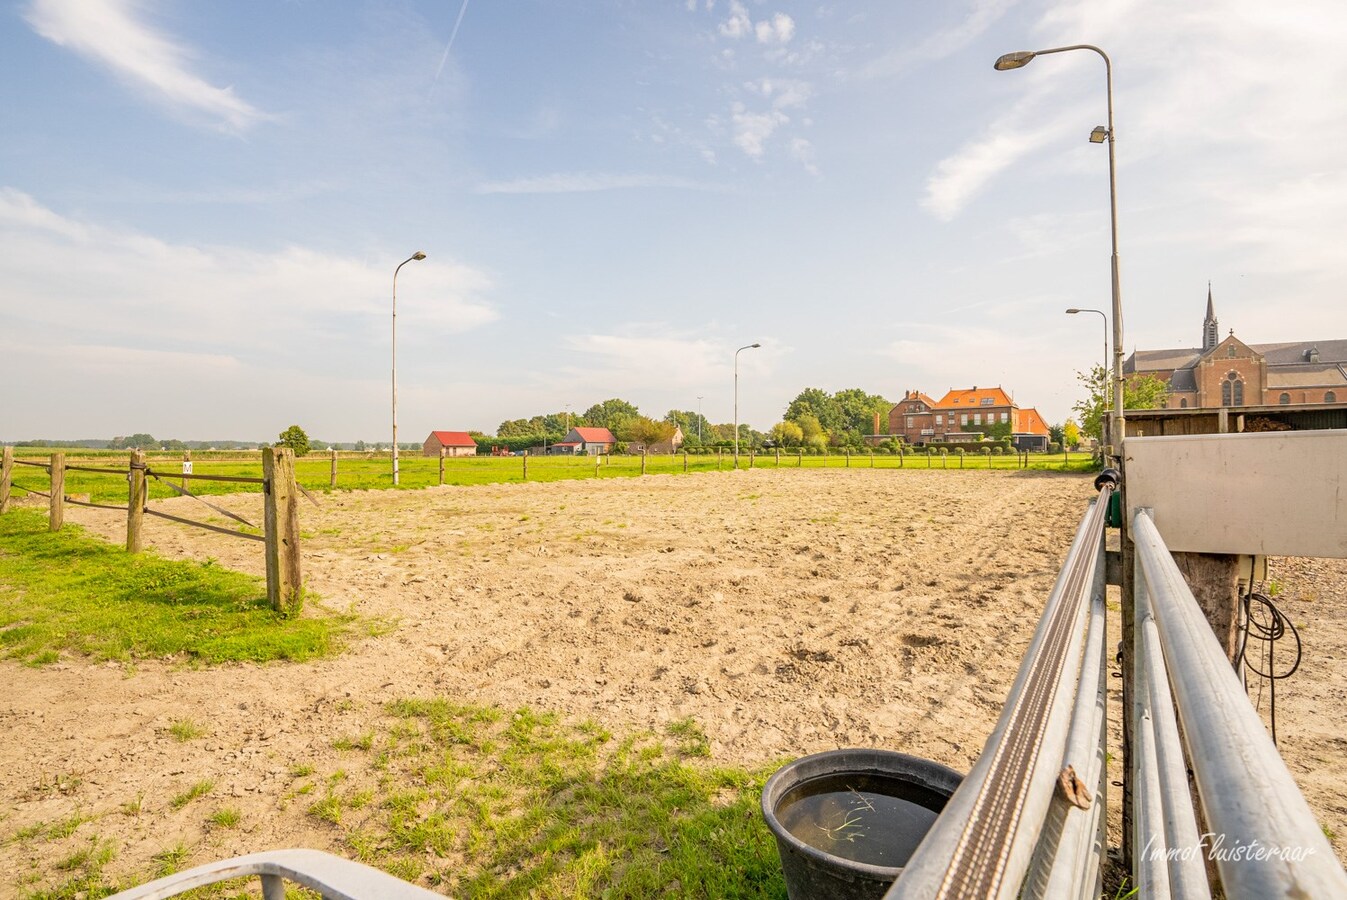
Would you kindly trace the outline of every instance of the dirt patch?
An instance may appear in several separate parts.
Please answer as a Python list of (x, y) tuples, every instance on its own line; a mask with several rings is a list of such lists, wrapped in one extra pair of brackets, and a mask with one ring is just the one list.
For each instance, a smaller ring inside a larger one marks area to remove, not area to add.
[[(39, 671), (0, 663), (7, 689), (0, 701), (1, 835), (85, 814), (70, 840), (96, 835), (116, 848), (108, 874), (146, 874), (166, 848), (185, 847), (187, 864), (262, 849), (296, 845), (335, 850), (332, 833), (287, 795), (297, 765), (340, 766), (334, 743), (360, 735), (372, 710), (397, 697), (447, 696), (466, 703), (533, 706), (621, 731), (658, 727), (690, 717), (706, 732), (714, 761), (752, 766), (837, 746), (885, 745), (967, 770), (990, 732), (1092, 489), (1088, 477), (1004, 472), (768, 471), (328, 495), (302, 510), (304, 575), (326, 606), (395, 621), (392, 631), (359, 642), (340, 658), (309, 664), (188, 669), (172, 661), (145, 661), (133, 669), (69, 658)], [(1347, 569), (1338, 561), (1278, 562), (1274, 570), (1293, 617), (1306, 623), (1306, 662), (1295, 678), (1278, 686), (1278, 720), (1285, 753), (1327, 830), (1347, 833), (1344, 674), (1347, 670)], [(146, 541), (164, 556), (203, 559), (261, 575), (258, 545), (150, 518)], [(21, 894), (24, 874), (50, 869), (51, 842), (12, 841), (0, 848), (1, 897)], [(115, 542), (125, 534), (117, 514), (79, 508), (66, 516)], [(212, 829), (205, 818), (224, 801), (242, 812), (240, 828)], [(169, 800), (205, 778), (215, 785), (206, 797), (176, 809)], [(199, 517), (209, 512), (181, 498), (156, 504), (169, 513)], [(205, 736), (179, 742), (171, 727), (185, 718), (204, 726)], [(260, 513), (260, 499), (238, 495), (223, 502), (249, 518)]]

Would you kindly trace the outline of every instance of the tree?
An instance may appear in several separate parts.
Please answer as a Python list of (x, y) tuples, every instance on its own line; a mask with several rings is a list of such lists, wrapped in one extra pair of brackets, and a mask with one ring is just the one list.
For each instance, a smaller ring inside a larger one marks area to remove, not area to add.
[(803, 445), (815, 449), (822, 449), (827, 446), (828, 438), (818, 419), (811, 414), (804, 414), (795, 422), (801, 430), (801, 438)]
[(1068, 420), (1062, 424), (1061, 442), (1065, 447), (1072, 448), (1079, 446), (1081, 439), (1081, 433), (1079, 428), (1073, 420)]
[(616, 436), (625, 441), (638, 442), (648, 446), (670, 440), (674, 434), (675, 426), (667, 422), (658, 422), (644, 416), (636, 416), (623, 420), (619, 428), (619, 432)]
[(613, 398), (594, 405), (587, 409), (581, 416), (590, 426), (607, 428), (615, 433), (621, 428), (621, 424), (624, 420), (637, 417), (639, 412), (636, 406), (621, 399)]
[(818, 425), (826, 432), (831, 432), (844, 426), (841, 409), (835, 399), (824, 390), (816, 388), (805, 388), (789, 405), (783, 418), (800, 424), (804, 416), (812, 416)]
[[(1087, 373), (1077, 371), (1077, 379), (1087, 390), (1087, 397), (1073, 404), (1073, 410), (1078, 413), (1082, 433), (1098, 437), (1103, 440), (1102, 423), (1110, 417), (1111, 406), (1107, 401), (1107, 386), (1110, 380), (1108, 371), (1102, 366), (1095, 366)], [(1165, 381), (1153, 375), (1134, 376), (1124, 380), (1124, 409), (1156, 409), (1164, 407), (1168, 394), (1168, 387)]]
[(109, 444), (110, 449), (158, 449), (160, 444), (152, 435), (145, 433), (138, 433), (125, 437), (115, 437)]
[(797, 447), (803, 443), (804, 435), (803, 430), (799, 424), (786, 420), (774, 425), (771, 432), (772, 438), (778, 445), (788, 447)]
[(304, 430), (298, 425), (292, 425), (280, 434), (276, 445), (290, 448), (296, 457), (306, 455), (310, 448), (310, 440)]

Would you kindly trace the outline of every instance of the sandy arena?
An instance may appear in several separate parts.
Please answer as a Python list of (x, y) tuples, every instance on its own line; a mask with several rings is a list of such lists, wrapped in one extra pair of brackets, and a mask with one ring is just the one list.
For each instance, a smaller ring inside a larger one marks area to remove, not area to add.
[[(478, 704), (527, 705), (601, 722), (618, 733), (693, 716), (709, 736), (713, 761), (747, 766), (839, 746), (879, 745), (928, 757), (966, 772), (990, 732), (1092, 489), (1089, 477), (1035, 473), (860, 470), (750, 472), (328, 495), (301, 510), (304, 576), (325, 607), (393, 620), (395, 627), (378, 637), (356, 639), (342, 656), (312, 664), (189, 668), (180, 661), (142, 660), (133, 669), (68, 657), (39, 670), (1, 662), (0, 837), (80, 811), (102, 817), (96, 830), (117, 845), (109, 877), (145, 871), (153, 854), (179, 839), (191, 849), (188, 865), (260, 849), (300, 845), (336, 850), (331, 835), (294, 804), (276, 811), (287, 767), (295, 760), (332, 760), (334, 738), (357, 731), (368, 711), (393, 698), (436, 694)], [(1284, 755), (1341, 857), (1347, 828), (1347, 686), (1347, 566), (1341, 561), (1272, 561), (1280, 601), (1303, 631), (1306, 654), (1299, 673), (1278, 685), (1278, 725)], [(147, 518), (146, 542), (164, 556), (203, 560), (262, 575), (260, 545)], [(195, 811), (172, 811), (165, 799), (202, 777), (242, 810), (246, 828), (207, 833)], [(49, 845), (8, 841), (0, 846), (0, 898), (27, 892), (15, 879), (53, 864), (32, 855)], [(119, 542), (125, 521), (115, 513), (70, 508), (66, 519)], [(207, 725), (209, 737), (180, 744), (168, 735), (169, 724), (185, 717)], [(210, 515), (187, 498), (158, 504), (179, 515)], [(224, 502), (247, 515), (260, 510), (259, 497), (231, 497)], [(109, 815), (142, 795), (140, 816)]]

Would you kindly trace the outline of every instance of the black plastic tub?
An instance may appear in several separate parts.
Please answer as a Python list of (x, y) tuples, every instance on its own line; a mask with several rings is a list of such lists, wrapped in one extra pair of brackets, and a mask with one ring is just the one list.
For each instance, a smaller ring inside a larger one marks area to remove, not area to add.
[(762, 813), (776, 839), (790, 900), (881, 900), (964, 776), (944, 765), (898, 752), (875, 749), (840, 749), (802, 757), (774, 773), (763, 788)]

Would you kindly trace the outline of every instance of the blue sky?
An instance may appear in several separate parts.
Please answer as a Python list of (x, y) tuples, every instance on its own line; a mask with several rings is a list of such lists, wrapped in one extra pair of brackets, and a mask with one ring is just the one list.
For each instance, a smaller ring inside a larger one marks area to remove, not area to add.
[(1104, 65), (1092, 52), (1049, 55), (1016, 72), (992, 70), (1003, 52), (1092, 42), (1113, 57), (1125, 349), (1196, 345), (1210, 280), (1222, 327), (1251, 342), (1347, 337), (1343, 239), (1347, 234), (1346, 8), (1333, 0), (1170, 2), (785, 2), (745, 0), (447, 0), (440, 2), (29, 0), (0, 7), (0, 377), (6, 385), (0, 439), (72, 438), (144, 432), (183, 439), (269, 439), (292, 423), (325, 440), (388, 439), (393, 268), (418, 248), (428, 254), (398, 276), (399, 438), (416, 441), (433, 428), (494, 430), (499, 421), (624, 397), (650, 416), (699, 406), (713, 422), (732, 419), (734, 348), (760, 341), (740, 356), (740, 419), (767, 430), (805, 386), (885, 394), (999, 384), (1058, 423), (1079, 395), (1074, 375), (1103, 357), (1104, 322), (1065, 307), (1110, 308), (1107, 150), (1086, 138), (1105, 118)]

